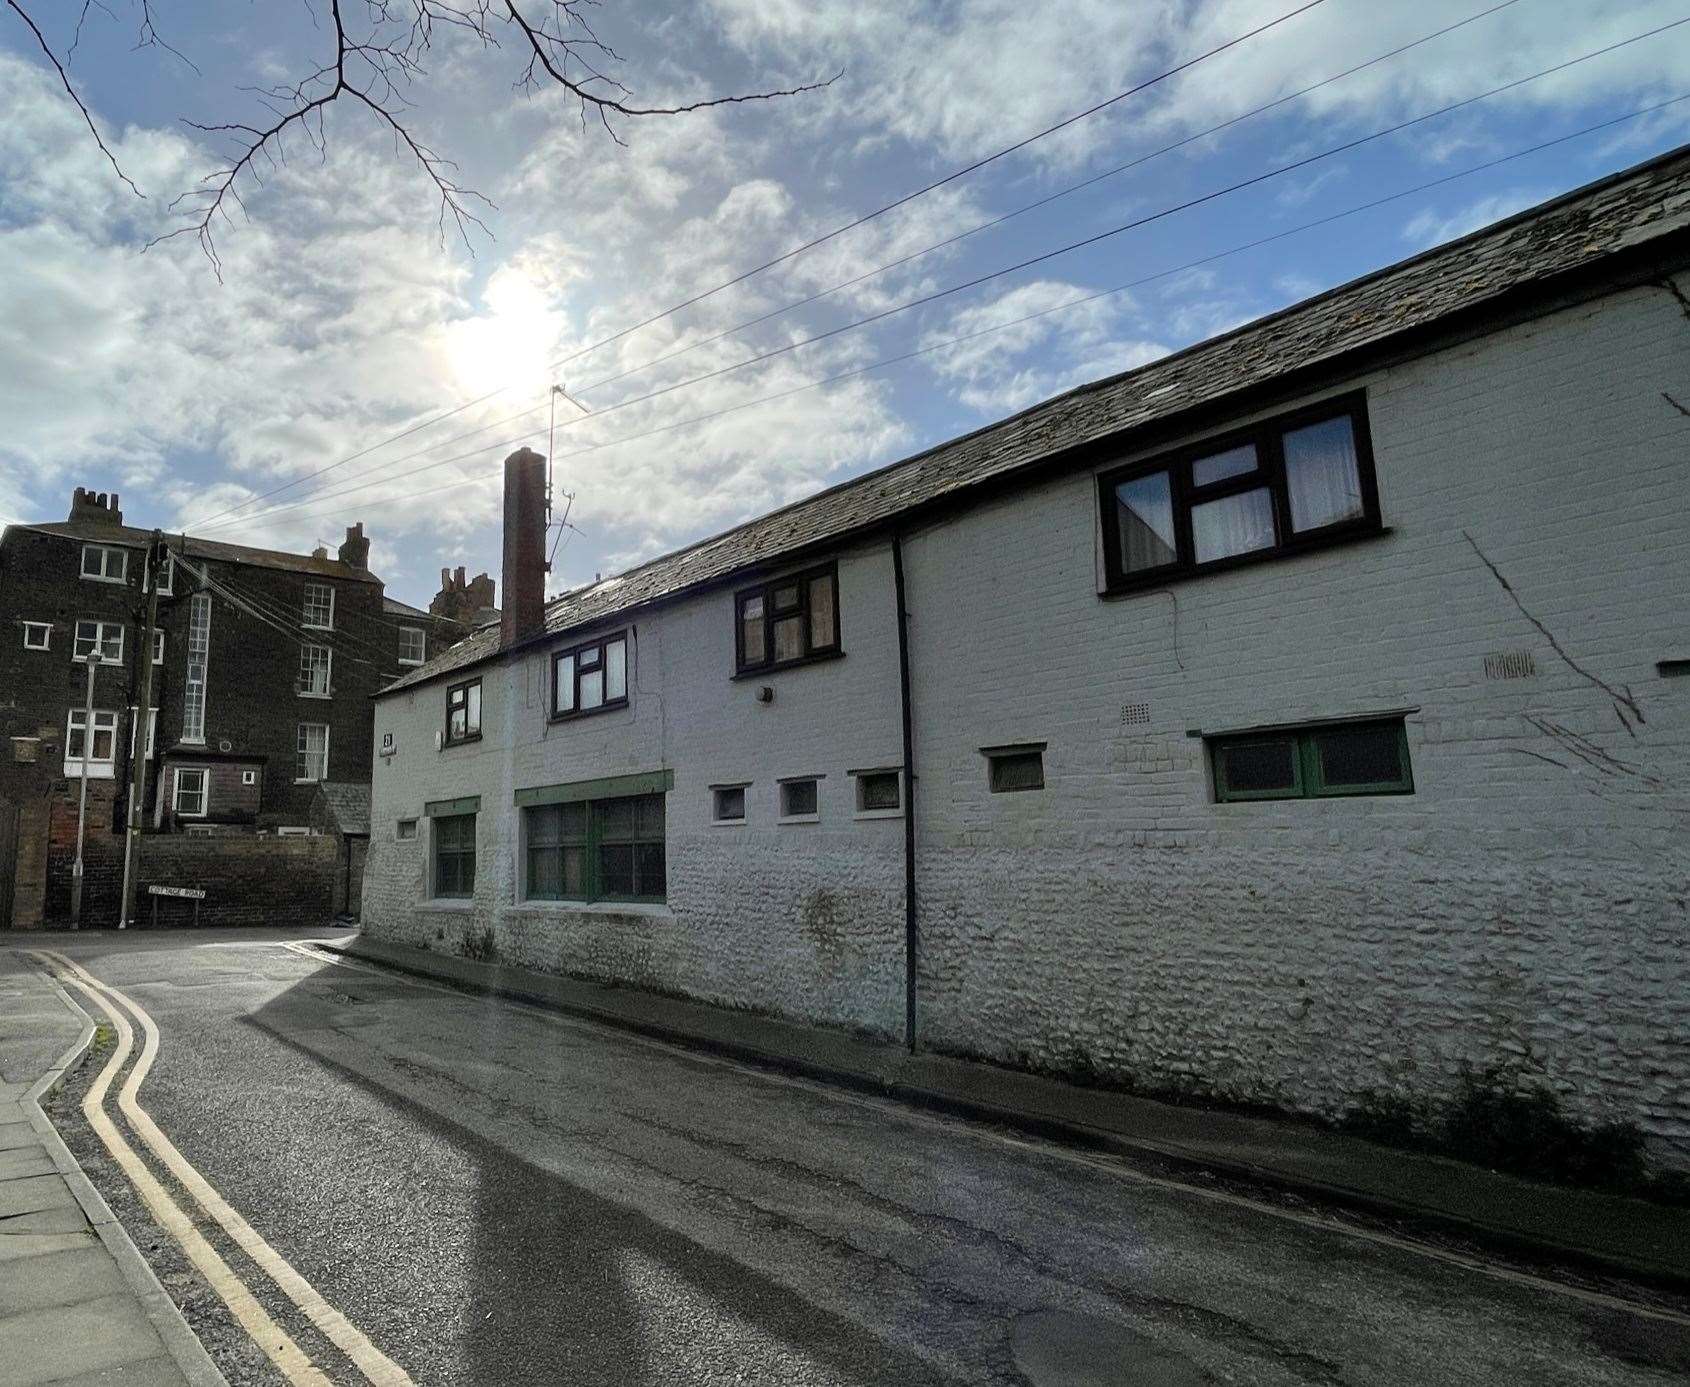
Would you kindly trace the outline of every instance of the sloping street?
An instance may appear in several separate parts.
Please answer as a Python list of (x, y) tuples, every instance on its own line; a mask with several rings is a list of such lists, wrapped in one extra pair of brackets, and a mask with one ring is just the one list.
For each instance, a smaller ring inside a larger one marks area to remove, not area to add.
[[(145, 936), (54, 938), (53, 949), (113, 992), (85, 990), (60, 966), (74, 1000), (107, 1025), (94, 998), (122, 1006), (139, 1061), (147, 1021), (160, 1039), (136, 1097), (145, 1116), (264, 1246), (238, 1245), (111, 1100), (106, 1109), (231, 1270), (328, 1382), (379, 1380), (286, 1293), (274, 1268), (282, 1265), (411, 1381), (432, 1383), (1413, 1382), (1636, 1384), (1675, 1381), (1690, 1332), (1670, 1310), (1636, 1314), (1513, 1272), (1490, 1276), (1407, 1248), (1313, 1210), (1277, 1206), (690, 1054), (588, 1024), (343, 963), (292, 939)], [(233, 1383), (287, 1381), (144, 1211), (76, 1106), (116, 1042), (104, 1031), (92, 1058), (49, 1112)]]

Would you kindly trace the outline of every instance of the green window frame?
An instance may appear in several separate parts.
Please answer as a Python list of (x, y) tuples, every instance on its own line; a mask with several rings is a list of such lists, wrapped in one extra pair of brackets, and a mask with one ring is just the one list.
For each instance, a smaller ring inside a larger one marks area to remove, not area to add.
[(524, 807), (524, 899), (532, 901), (560, 900), (590, 902), (665, 903), (667, 898), (665, 793), (654, 793), (532, 804)]
[(433, 896), (440, 899), (468, 899), (474, 897), (476, 866), (476, 812), (433, 816), (431, 820)]
[[(1399, 717), (1281, 728), (1209, 738), (1216, 801), (1222, 803), (1267, 800), (1410, 794), (1415, 792), (1405, 721)], [(1335, 766), (1337, 756), (1346, 751), (1376, 771), (1385, 772), (1384, 760), (1395, 759), (1387, 773), (1347, 775)], [(1285, 773), (1276, 779), (1272, 775), (1275, 760)]]

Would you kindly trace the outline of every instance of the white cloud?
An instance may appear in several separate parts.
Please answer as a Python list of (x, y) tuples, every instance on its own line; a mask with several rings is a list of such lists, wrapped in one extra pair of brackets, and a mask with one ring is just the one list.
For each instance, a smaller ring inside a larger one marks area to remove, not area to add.
[(1480, 198), (1444, 216), (1428, 208), (1416, 214), (1402, 229), (1403, 239), (1418, 247), (1430, 247), (1460, 237), (1543, 200), (1548, 195), (1544, 189), (1516, 188)]

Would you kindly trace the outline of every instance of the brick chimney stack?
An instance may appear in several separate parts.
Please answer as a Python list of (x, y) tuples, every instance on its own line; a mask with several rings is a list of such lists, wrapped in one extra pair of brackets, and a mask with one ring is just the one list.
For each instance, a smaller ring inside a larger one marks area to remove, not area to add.
[(80, 487), (74, 489), (69, 521), (89, 521), (116, 526), (123, 524), (118, 493), (99, 493)]
[(338, 555), (341, 562), (359, 570), (367, 569), (370, 541), (364, 535), (362, 521), (347, 528), (345, 541), (339, 546)]
[(460, 566), (454, 571), (445, 568), (441, 569), (441, 588), (429, 605), (430, 613), (474, 628), (490, 618), (496, 619), (500, 614), (494, 609), (496, 586), (490, 575), (484, 572), (471, 579), (466, 579), (464, 567)]
[(545, 587), (546, 459), (526, 446), (509, 456), (505, 461), (503, 559), (503, 605), (501, 617), (501, 646), (509, 647), (544, 630)]

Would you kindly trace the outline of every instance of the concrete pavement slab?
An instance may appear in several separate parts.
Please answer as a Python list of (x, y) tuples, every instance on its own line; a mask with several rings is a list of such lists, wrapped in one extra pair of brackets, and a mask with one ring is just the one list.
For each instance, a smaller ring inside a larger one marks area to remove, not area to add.
[(40, 1145), (39, 1138), (28, 1121), (20, 1121), (0, 1125), (0, 1152), (21, 1147)]
[(104, 1297), (0, 1318), (0, 1381), (11, 1387), (31, 1387), (164, 1356), (164, 1346), (138, 1301), (126, 1291)]
[(65, 1207), (75, 1207), (75, 1198), (60, 1175), (54, 1173), (0, 1181), (0, 1218), (31, 1214), (40, 1211)]
[(90, 1225), (81, 1208), (73, 1200), (66, 1205), (10, 1216), (0, 1216), (0, 1236), (45, 1233), (67, 1233), (88, 1231)]
[(121, 1293), (127, 1286), (117, 1266), (101, 1247), (96, 1244), (76, 1249), (47, 1253), (31, 1258), (0, 1263), (0, 1305), (10, 1314), (75, 1304)]
[(32, 1147), (21, 1146), (8, 1150), (0, 1150), (0, 1181), (8, 1181), (24, 1177), (52, 1173), (56, 1167), (44, 1147), (38, 1142)]
[(173, 1360), (166, 1356), (140, 1361), (54, 1381), (50, 1387), (181, 1387), (182, 1377)]
[(72, 1232), (45, 1232), (35, 1233), (11, 1232), (0, 1234), (0, 1266), (13, 1260), (33, 1258), (50, 1253), (98, 1246), (98, 1237), (91, 1228)]

